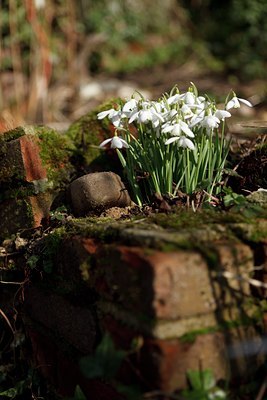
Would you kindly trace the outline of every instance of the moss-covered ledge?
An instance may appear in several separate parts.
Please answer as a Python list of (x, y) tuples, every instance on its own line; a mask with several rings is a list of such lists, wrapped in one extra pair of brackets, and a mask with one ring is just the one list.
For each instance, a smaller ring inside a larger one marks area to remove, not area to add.
[[(92, 354), (101, 337), (107, 332), (111, 335), (117, 347), (131, 351), (131, 342), (139, 338), (142, 344), (135, 365), (144, 379), (150, 379), (155, 388), (170, 391), (186, 386), (186, 370), (199, 368), (200, 358), (203, 368), (211, 368), (217, 379), (224, 379), (228, 376), (243, 376), (249, 363), (259, 367), (264, 359), (262, 353), (241, 354), (236, 361), (229, 352), (250, 342), (260, 347), (264, 333), (264, 318), (266, 307), (262, 288), (254, 288), (250, 283), (251, 278), (263, 279), (261, 275), (255, 275), (254, 266), (267, 261), (258, 257), (256, 252), (262, 252), (267, 240), (267, 221), (265, 208), (253, 209), (253, 219), (249, 213), (238, 210), (219, 212), (215, 210), (204, 210), (194, 213), (190, 210), (183, 209), (173, 213), (132, 216), (117, 221), (108, 217), (68, 218), (57, 228), (53, 229), (32, 246), (28, 261), (35, 257), (34, 273), (28, 288), (25, 292), (25, 323), (36, 348), (41, 348), (42, 343), (53, 342), (53, 348), (57, 348), (76, 363), (81, 355)], [(37, 354), (39, 364), (57, 364), (53, 354), (46, 358), (45, 351)], [(65, 351), (69, 344), (71, 352)], [(63, 311), (59, 311), (58, 303)]]
[(169, 214), (154, 214), (144, 217), (140, 216), (118, 221), (114, 221), (111, 217), (92, 217), (76, 219), (71, 219), (65, 227), (66, 234), (74, 234), (91, 237), (103, 242), (118, 241), (131, 245), (140, 245), (164, 250), (168, 250), (172, 245), (176, 247), (192, 249), (197, 248), (203, 243), (225, 240), (232, 241), (259, 242), (264, 241), (267, 237), (267, 210), (263, 208), (259, 208), (253, 216), (236, 212), (219, 212), (211, 210), (203, 210), (196, 213), (191, 210), (178, 210), (177, 212)]

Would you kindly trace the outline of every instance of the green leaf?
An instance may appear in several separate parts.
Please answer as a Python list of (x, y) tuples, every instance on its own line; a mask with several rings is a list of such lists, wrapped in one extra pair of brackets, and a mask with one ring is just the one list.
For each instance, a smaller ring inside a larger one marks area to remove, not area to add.
[(101, 342), (97, 347), (94, 355), (85, 357), (80, 360), (80, 367), (83, 373), (87, 378), (92, 379), (98, 377), (107, 379), (111, 379), (115, 377), (123, 359), (125, 358), (126, 352), (115, 348), (113, 341), (109, 334), (105, 334)]
[(204, 370), (200, 370), (200, 371), (191, 370), (187, 371), (187, 376), (190, 384), (193, 389), (206, 391), (210, 389), (215, 386), (215, 379), (214, 379), (212, 371), (208, 369)]
[(11, 388), (7, 390), (0, 393), (0, 396), (5, 396), (11, 398), (15, 398), (15, 397), (17, 394), (17, 389), (15, 388)]
[(232, 176), (235, 177), (242, 179), (240, 178), (244, 178), (234, 170), (232, 169), (224, 168), (223, 173), (228, 176)]
[(34, 269), (39, 260), (39, 256), (33, 255), (31, 256), (30, 256), (26, 263), (29, 267), (30, 269)]
[(87, 400), (87, 398), (83, 392), (79, 385), (77, 385), (75, 389), (74, 398), (74, 400)]
[(190, 400), (209, 400), (208, 394), (203, 391), (204, 390), (198, 389), (200, 390), (185, 390), (182, 392), (183, 398)]

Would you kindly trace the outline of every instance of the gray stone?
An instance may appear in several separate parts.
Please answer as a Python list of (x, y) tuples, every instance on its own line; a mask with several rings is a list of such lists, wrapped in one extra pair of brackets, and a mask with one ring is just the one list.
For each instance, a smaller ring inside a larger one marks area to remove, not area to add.
[(261, 188), (251, 193), (247, 196), (247, 200), (252, 203), (260, 205), (265, 208), (267, 208), (267, 189)]
[(93, 211), (99, 211), (113, 207), (125, 207), (131, 205), (132, 203), (131, 199), (120, 177), (116, 174), (112, 172), (98, 172), (94, 173), (88, 174), (77, 179), (70, 184), (70, 193), (73, 210), (76, 216), (83, 216)]

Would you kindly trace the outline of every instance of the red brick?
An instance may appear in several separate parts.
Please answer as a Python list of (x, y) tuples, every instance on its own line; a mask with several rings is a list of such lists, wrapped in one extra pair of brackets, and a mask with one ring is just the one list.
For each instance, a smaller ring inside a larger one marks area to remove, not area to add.
[[(219, 278), (218, 274), (225, 270), (232, 271), (235, 277), (240, 269), (246, 271), (253, 266), (252, 253), (248, 246), (240, 244), (232, 245), (227, 251), (227, 245), (218, 245), (218, 264), (212, 269), (202, 255), (195, 251), (188, 251), (180, 250), (168, 252), (155, 251), (134, 247), (107, 245), (100, 245), (95, 255), (95, 262), (97, 266), (90, 274), (88, 284), (96, 287), (103, 297), (110, 301), (114, 302), (126, 309), (145, 314), (156, 318), (168, 320), (187, 317), (213, 312), (218, 307), (228, 304), (236, 305), (245, 293), (249, 294), (249, 288), (247, 284), (238, 285), (240, 289), (241, 285), (244, 290), (233, 296), (230, 289), (237, 287), (236, 279), (231, 284)], [(225, 255), (220, 254), (225, 248)], [(220, 298), (223, 291), (224, 295)]]
[(5, 182), (15, 178), (26, 182), (30, 182), (47, 178), (47, 172), (40, 155), (40, 149), (39, 145), (40, 141), (37, 136), (27, 134), (29, 135), (24, 135), (16, 139), (5, 143), (5, 156), (0, 161), (0, 182)]
[(0, 205), (0, 238), (6, 238), (15, 233), (21, 229), (37, 228), (36, 227), (40, 226), (42, 221), (49, 218), (49, 214), (50, 208), (53, 198), (51, 193), (47, 192), (45, 193), (41, 193), (35, 196), (31, 196), (23, 199), (12, 199), (4, 201)]
[(33, 355), (33, 359), (35, 366), (47, 380), (47, 381), (53, 385), (59, 395), (64, 397), (73, 397), (77, 385), (79, 385), (88, 399), (107, 400), (124, 400), (124, 397), (117, 392), (112, 386), (100, 379), (95, 379), (89, 380), (84, 377), (81, 372), (77, 361), (64, 354), (55, 342), (47, 335), (42, 334), (31, 326), (26, 324), (26, 330), (31, 342)]
[(39, 146), (40, 140), (36, 137), (29, 135), (25, 135), (18, 139), (20, 142), (22, 156), (25, 173), (25, 181), (30, 182), (47, 178), (47, 172), (40, 155), (40, 148)]
[[(240, 378), (249, 372), (248, 365), (254, 365), (254, 371), (249, 371), (252, 373), (263, 363), (263, 355), (258, 352), (263, 341), (258, 337), (255, 342), (255, 329), (251, 327), (234, 329), (226, 332), (218, 332), (199, 335), (191, 342), (183, 342), (179, 339), (167, 340), (162, 340), (150, 338), (146, 338), (140, 353), (140, 359), (139, 366), (142, 377), (151, 387), (160, 389), (165, 392), (171, 392), (177, 389), (181, 389), (187, 386), (186, 374), (188, 370), (211, 369), (216, 380), (234, 378)], [(244, 354), (245, 347), (253, 351), (249, 354)], [(241, 353), (238, 353), (238, 348), (242, 348)], [(234, 349), (237, 349), (236, 355)]]
[[(110, 302), (135, 313), (158, 319), (171, 320), (215, 312), (216, 309), (228, 306), (236, 307), (245, 295), (250, 295), (250, 288), (247, 282), (240, 282), (236, 277), (241, 274), (246, 277), (253, 266), (253, 254), (249, 247), (240, 243), (217, 243), (214, 247), (216, 265), (210, 266), (202, 254), (196, 251), (187, 251), (181, 250), (166, 252), (119, 245), (97, 243), (95, 239), (76, 237), (64, 241), (63, 247), (59, 249), (60, 257), (56, 264), (60, 273), (65, 276), (76, 276), (75, 281), (80, 279), (81, 272), (88, 285), (99, 293), (102, 299)], [(227, 281), (220, 275), (224, 271), (232, 272), (234, 279)], [(233, 289), (239, 291), (233, 295)]]
[(96, 332), (97, 330), (94, 311), (92, 311), (92, 307), (83, 307), (73, 304), (63, 297), (49, 291), (45, 291), (36, 287), (30, 287), (25, 294), (25, 301), (24, 306), (26, 314), (33, 320), (44, 326), (55, 335), (55, 336), (69, 344), (81, 353), (84, 354), (91, 354), (94, 348), (96, 340)]

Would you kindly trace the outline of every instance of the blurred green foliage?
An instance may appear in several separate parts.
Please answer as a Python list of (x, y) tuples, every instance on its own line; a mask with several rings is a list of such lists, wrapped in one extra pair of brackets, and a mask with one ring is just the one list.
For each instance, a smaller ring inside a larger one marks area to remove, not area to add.
[(222, 1), (210, 0), (202, 0), (189, 2), (184, 0), (183, 4), (194, 24), (195, 36), (204, 41), (208, 49), (214, 56), (220, 60), (226, 72), (242, 78), (266, 78), (267, 74), (267, 6), (266, 0), (226, 0)]
[(96, 72), (101, 69), (112, 72), (125, 72), (162, 63), (168, 62), (172, 59), (179, 60), (179, 58), (184, 61), (188, 53), (190, 47), (189, 32), (187, 24), (186, 16), (182, 7), (175, 0), (169, 0), (164, 3), (160, 0), (154, 0), (152, 5), (151, 0), (138, 0), (134, 1), (114, 0), (98, 0), (96, 1), (81, 1), (79, 8), (79, 19), (82, 23), (84, 34), (101, 33), (104, 38), (103, 44), (94, 51), (89, 61), (91, 72)]
[(114, 74), (123, 74), (143, 68), (151, 68), (158, 65), (177, 65), (192, 64), (200, 70), (222, 72), (227, 76), (240, 79), (267, 78), (267, 13), (266, 0), (167, 0), (163, 2), (159, 0), (64, 0), (51, 1), (43, 0), (43, 5), (39, 1), (3, 0), (0, 3), (0, 34), (1, 72), (5, 73), (0, 80), (0, 123), (2, 109), (17, 108), (17, 113), (32, 121), (56, 120), (62, 117), (53, 110), (59, 107), (63, 114), (68, 111), (69, 103), (59, 96), (47, 96), (50, 88), (60, 83), (74, 90), (90, 76), (101, 73)]
[[(267, 46), (267, 9), (265, 0), (227, 0), (219, 2), (215, 0), (181, 1), (170, 0), (163, 2), (159, 0), (135, 0), (79, 0), (73, 5), (74, 9), (71, 16), (69, 10), (69, 2), (59, 0), (55, 2), (48, 2), (44, 9), (36, 9), (36, 14), (48, 37), (52, 60), (57, 68), (63, 68), (68, 54), (62, 51), (66, 44), (66, 32), (71, 28), (76, 36), (76, 51), (82, 50), (85, 37), (96, 34), (103, 34), (103, 42), (93, 50), (87, 60), (90, 72), (107, 71), (126, 71), (159, 63), (173, 62), (182, 63), (193, 53), (213, 67), (219, 64), (212, 63), (212, 57), (217, 58), (225, 70), (238, 76), (264, 78), (266, 74)], [(0, 25), (1, 43), (3, 54), (1, 65), (2, 70), (12, 69), (12, 51), (9, 51), (12, 44), (18, 46), (23, 56), (23, 71), (29, 73), (29, 60), (32, 55), (30, 50), (35, 38), (34, 30), (24, 3), (17, 0), (4, 0), (1, 2)], [(11, 33), (12, 20), (17, 31)], [(15, 8), (16, 12), (12, 14), (10, 4)]]

